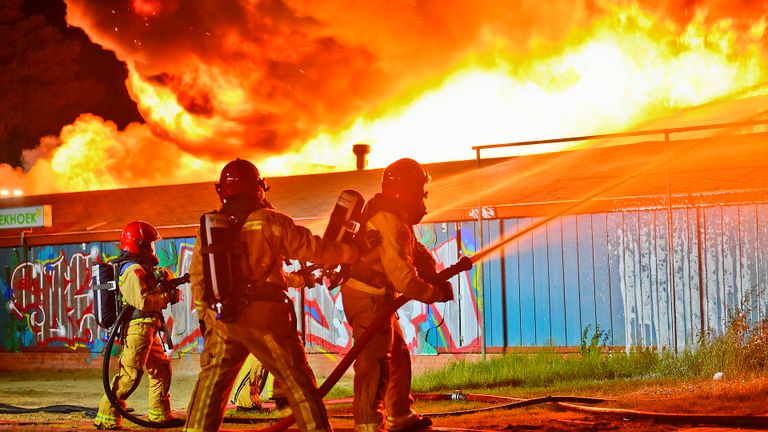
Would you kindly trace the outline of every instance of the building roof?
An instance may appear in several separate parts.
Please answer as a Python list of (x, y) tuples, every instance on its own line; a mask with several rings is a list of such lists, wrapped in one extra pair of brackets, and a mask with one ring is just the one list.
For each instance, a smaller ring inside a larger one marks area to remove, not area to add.
[[(675, 206), (768, 201), (768, 133), (751, 133), (672, 142), (648, 141), (637, 144), (606, 147), (596, 146), (586, 149), (507, 158), (480, 159), (479, 167), (476, 160), (437, 163), (425, 165), (433, 178), (429, 188), (427, 222), (472, 220), (471, 211), (479, 206), (489, 208), (495, 217), (532, 217), (568, 213), (581, 213)], [(217, 208), (219, 203), (212, 182), (18, 197), (0, 199), (0, 208), (51, 205), (53, 217), (53, 226), (28, 229), (0, 229), (0, 247), (20, 246), (23, 235), (26, 245), (59, 244), (117, 240), (121, 229), (128, 222), (138, 219), (149, 221), (165, 238), (193, 236), (202, 213)], [(278, 209), (322, 235), (328, 217), (341, 191), (354, 188), (367, 199), (378, 192), (382, 169), (270, 178), (268, 198)]]

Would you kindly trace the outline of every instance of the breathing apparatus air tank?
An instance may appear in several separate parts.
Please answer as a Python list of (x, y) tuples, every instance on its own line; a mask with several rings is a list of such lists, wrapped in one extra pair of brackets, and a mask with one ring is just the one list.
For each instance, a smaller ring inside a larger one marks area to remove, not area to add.
[[(329, 240), (352, 244), (355, 242), (355, 237), (364, 230), (360, 221), (365, 200), (360, 192), (349, 189), (341, 192), (333, 209), (331, 214), (323, 236), (323, 240)], [(324, 268), (323, 273), (329, 282), (328, 289), (332, 289), (342, 284), (349, 274), (349, 265), (342, 265), (335, 269), (333, 266)]]
[(358, 191), (352, 190), (344, 190), (341, 193), (330, 216), (329, 221), (322, 239), (337, 241), (347, 243), (352, 243), (355, 236), (361, 230), (360, 218), (365, 201), (363, 197)]
[(203, 256), (203, 272), (205, 284), (205, 300), (217, 313), (217, 319), (224, 321), (230, 321), (236, 318), (239, 306), (242, 301), (240, 257), (242, 248), (239, 239), (240, 226), (235, 218), (221, 212), (213, 211), (202, 215), (200, 221), (201, 249)]

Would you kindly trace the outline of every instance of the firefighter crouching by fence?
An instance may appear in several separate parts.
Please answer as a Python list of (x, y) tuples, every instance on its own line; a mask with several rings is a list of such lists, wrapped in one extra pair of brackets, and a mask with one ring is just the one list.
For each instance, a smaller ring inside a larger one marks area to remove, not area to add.
[[(119, 370), (112, 382), (112, 390), (124, 407), (124, 401), (134, 392), (140, 381), (145, 370), (149, 376), (149, 420), (155, 422), (164, 422), (172, 419), (170, 404), (171, 365), (158, 334), (164, 326), (162, 311), (167, 305), (177, 303), (179, 299), (179, 291), (176, 287), (164, 291), (157, 283), (173, 276), (169, 269), (157, 268), (158, 260), (154, 250), (154, 242), (161, 238), (156, 229), (145, 221), (132, 221), (121, 230), (120, 243), (121, 254), (111, 262), (119, 264), (119, 281), (118, 286), (124, 303), (136, 308), (124, 333), (125, 340), (122, 353), (119, 360)], [(105, 395), (101, 400), (94, 424), (98, 429), (116, 429), (121, 427), (122, 419)]]
[[(356, 245), (325, 241), (305, 228), (296, 225), (291, 218), (272, 209), (265, 196), (267, 188), (256, 167), (248, 161), (238, 159), (228, 163), (223, 169), (216, 187), (223, 205), (220, 211), (202, 215), (200, 231), (193, 252), (190, 275), (195, 304), (204, 328), (204, 348), (201, 357), (201, 370), (188, 407), (185, 431), (217, 431), (221, 425), (228, 397), (237, 374), (250, 352), (284, 385), (286, 397), (301, 431), (330, 431), (331, 427), (298, 333), (294, 306), (288, 297), (282, 262), (284, 257), (324, 264), (351, 263), (357, 260), (362, 250)], [(217, 278), (211, 278), (210, 264), (218, 258), (227, 257), (235, 274), (230, 286), (215, 280), (224, 274), (216, 269)], [(225, 247), (215, 239), (223, 233), (231, 233), (229, 246)], [(227, 221), (234, 225), (227, 230), (212, 228)]]
[[(346, 317), (352, 327), (354, 340), (358, 339), (378, 314), (402, 294), (425, 303), (443, 302), (453, 300), (453, 290), (449, 281), (425, 280), (426, 272), (435, 275), (434, 261), (424, 247), (419, 244), (412, 229), (426, 214), (425, 186), (431, 179), (422, 166), (412, 159), (400, 159), (385, 168), (382, 179), (382, 192), (369, 200), (364, 209), (360, 221), (366, 230), (377, 230), (381, 236), (381, 244), (370, 259), (353, 264), (350, 269), (349, 278), (341, 287), (343, 305)], [(384, 412), (386, 411), (386, 429), (393, 431), (410, 431), (428, 428), (432, 423), (428, 417), (420, 416), (412, 410), (413, 399), (410, 394), (411, 372), (410, 354), (398, 321), (394, 314), (391, 321), (363, 348), (355, 362), (353, 412), (356, 432), (372, 432), (382, 430), (385, 426)], [(415, 256), (420, 261), (425, 261), (433, 268), (417, 271), (414, 262)]]

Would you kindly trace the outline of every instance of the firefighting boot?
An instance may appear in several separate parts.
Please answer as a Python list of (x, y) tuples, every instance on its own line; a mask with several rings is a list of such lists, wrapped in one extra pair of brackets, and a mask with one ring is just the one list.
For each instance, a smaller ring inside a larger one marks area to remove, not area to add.
[(386, 425), (386, 429), (392, 432), (416, 432), (428, 429), (433, 424), (430, 418), (426, 416), (423, 416), (413, 413), (409, 416), (400, 418), (387, 417)]
[(111, 416), (105, 415), (98, 415), (94, 422), (95, 428), (99, 430), (122, 430), (122, 419), (118, 417), (116, 418)]
[[(116, 430), (123, 429), (122, 424), (122, 416), (115, 412), (106, 396), (103, 397), (94, 420), (94, 428), (99, 429)], [(120, 401), (124, 409), (125, 407), (125, 401)]]
[(255, 403), (250, 406), (246, 406), (236, 405), (236, 411), (256, 413), (266, 413), (270, 411), (270, 410), (264, 407), (259, 403)]

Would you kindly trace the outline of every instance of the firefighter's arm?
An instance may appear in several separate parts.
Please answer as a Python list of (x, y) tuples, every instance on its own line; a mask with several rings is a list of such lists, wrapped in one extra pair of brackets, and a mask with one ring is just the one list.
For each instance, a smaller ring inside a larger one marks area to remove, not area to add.
[(174, 277), (173, 272), (169, 269), (162, 267), (156, 267), (154, 271), (155, 274), (157, 278), (166, 280), (171, 279)]
[[(352, 263), (358, 259), (358, 250), (357, 246), (323, 239), (319, 236), (313, 235), (311, 231), (305, 227), (296, 225), (288, 216), (276, 213), (276, 224), (270, 224), (273, 234), (279, 237), (286, 256), (290, 258), (322, 264), (339, 264)], [(278, 228), (280, 232), (276, 232)]]
[(133, 264), (126, 268), (120, 282), (120, 289), (126, 302), (130, 305), (141, 311), (150, 312), (161, 311), (168, 303), (168, 296), (164, 293), (156, 293), (151, 291), (153, 287), (147, 286), (146, 280), (154, 277), (151, 275), (147, 275), (143, 267), (138, 264)]
[(395, 215), (385, 212), (379, 212), (372, 218), (371, 222), (380, 232), (382, 237), (381, 252), (381, 262), (387, 277), (393, 285), (394, 289), (410, 298), (427, 303), (431, 303), (449, 300), (453, 299), (452, 290), (448, 282), (434, 284), (420, 278), (414, 265), (411, 247), (412, 234), (407, 230), (411, 229), (399, 220)]
[(440, 283), (436, 268), (436, 262), (432, 254), (428, 251), (426, 247), (417, 241), (414, 241), (415, 245), (413, 256), (413, 263), (419, 277), (431, 283)]

